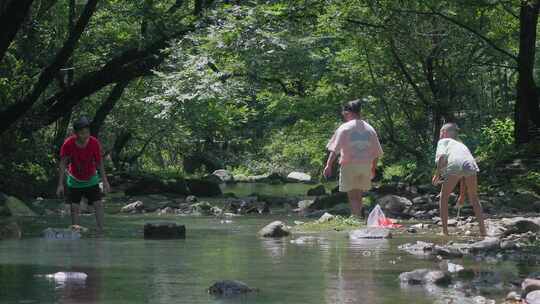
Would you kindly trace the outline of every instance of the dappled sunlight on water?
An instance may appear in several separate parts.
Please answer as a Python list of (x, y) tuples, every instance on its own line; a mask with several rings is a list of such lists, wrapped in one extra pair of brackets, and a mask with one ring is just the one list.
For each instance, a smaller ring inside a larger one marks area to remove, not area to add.
[[(0, 242), (0, 303), (140, 303), (420, 303), (449, 303), (444, 300), (463, 296), (451, 290), (434, 287), (422, 287), (400, 286), (398, 276), (402, 272), (420, 268), (436, 268), (438, 261), (413, 256), (397, 250), (398, 245), (412, 239), (399, 236), (389, 240), (365, 240), (349, 239), (346, 233), (333, 232), (320, 234), (296, 235), (281, 239), (262, 239), (256, 235), (257, 230), (276, 218), (270, 217), (239, 217), (226, 226), (213, 217), (173, 217), (166, 219), (186, 224), (188, 237), (184, 240), (148, 241), (143, 239), (140, 230), (145, 221), (158, 219), (151, 216), (112, 216), (107, 219), (107, 236), (103, 239), (84, 239), (72, 241), (49, 241), (37, 238)], [(258, 293), (235, 299), (216, 299), (208, 295), (206, 290), (215, 280), (236, 279), (260, 289)], [(89, 275), (83, 283), (66, 280), (60, 282), (46, 279), (43, 275), (58, 272), (81, 272)], [(91, 227), (93, 218), (86, 218), (87, 225)], [(476, 262), (468, 261), (469, 266)]]

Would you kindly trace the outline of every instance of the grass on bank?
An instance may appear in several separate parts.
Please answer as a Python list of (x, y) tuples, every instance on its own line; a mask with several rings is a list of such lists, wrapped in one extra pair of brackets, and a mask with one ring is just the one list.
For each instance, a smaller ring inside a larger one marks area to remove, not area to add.
[(292, 228), (293, 232), (298, 233), (318, 233), (323, 232), (344, 231), (348, 231), (360, 228), (360, 227), (365, 226), (364, 220), (360, 220), (352, 216), (350, 217), (336, 216), (330, 220), (325, 222), (313, 221), (303, 223)]

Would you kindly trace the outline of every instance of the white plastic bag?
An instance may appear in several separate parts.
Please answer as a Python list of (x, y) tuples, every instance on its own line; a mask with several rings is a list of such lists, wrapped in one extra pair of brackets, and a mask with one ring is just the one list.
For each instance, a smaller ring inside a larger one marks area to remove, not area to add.
[(367, 222), (367, 226), (370, 227), (379, 227), (380, 223), (384, 223), (386, 222), (386, 218), (380, 206), (377, 204), (374, 209), (370, 212)]

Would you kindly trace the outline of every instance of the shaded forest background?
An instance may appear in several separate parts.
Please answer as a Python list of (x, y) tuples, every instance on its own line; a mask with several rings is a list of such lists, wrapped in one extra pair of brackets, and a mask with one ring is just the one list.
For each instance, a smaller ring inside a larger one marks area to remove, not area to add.
[(301, 170), (320, 177), (326, 155), (325, 144), (340, 122), (339, 107), (342, 102), (358, 98), (364, 99), (364, 116), (378, 131), (386, 154), (381, 161), (383, 179), (419, 183), (428, 182), (434, 164), (432, 159), (440, 127), (446, 121), (458, 122), (462, 130), (461, 138), (477, 156), (488, 181), (494, 185), (525, 186), (537, 191), (540, 184), (540, 170), (527, 168), (515, 176), (504, 176), (510, 171), (499, 171), (522, 159), (534, 160), (540, 157), (540, 114), (536, 49), (539, 1), (503, 0), (404, 1), (392, 0), (261, 1), (163, 0), (123, 1), (119, 0), (2, 0), (0, 5), (0, 189), (10, 194), (41, 195), (54, 191), (59, 146), (71, 131), (71, 121), (82, 115), (92, 118), (92, 133), (102, 140), (110, 169), (114, 172), (142, 172), (163, 175), (202, 175), (224, 167), (238, 174), (255, 174)]

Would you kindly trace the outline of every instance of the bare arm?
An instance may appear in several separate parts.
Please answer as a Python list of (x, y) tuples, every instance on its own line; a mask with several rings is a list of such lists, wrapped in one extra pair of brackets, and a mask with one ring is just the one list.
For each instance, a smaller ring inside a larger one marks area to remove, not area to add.
[(68, 157), (62, 157), (59, 164), (59, 177), (57, 189), (56, 195), (61, 196), (64, 194), (64, 186), (65, 174), (67, 166), (68, 161)]
[(371, 168), (372, 174), (371, 178), (373, 179), (374, 178), (376, 174), (376, 170), (379, 158), (378, 157), (374, 159), (373, 159), (372, 163), (372, 167)]
[(330, 151), (330, 153), (327, 160), (326, 166), (324, 170), (324, 176), (328, 178), (328, 177), (332, 176), (332, 169), (334, 164), (337, 157), (337, 155), (334, 151)]
[(435, 186), (436, 185), (439, 183), (441, 176), (443, 168), (445, 168), (447, 164), (446, 158), (442, 156), (438, 159), (437, 166), (435, 174), (433, 177), (432, 182)]
[(103, 160), (102, 160), (99, 166), (100, 176), (101, 174), (101, 179), (103, 183), (103, 189), (105, 193), (111, 192), (110, 191), (110, 185), (108, 181), (104, 164)]

